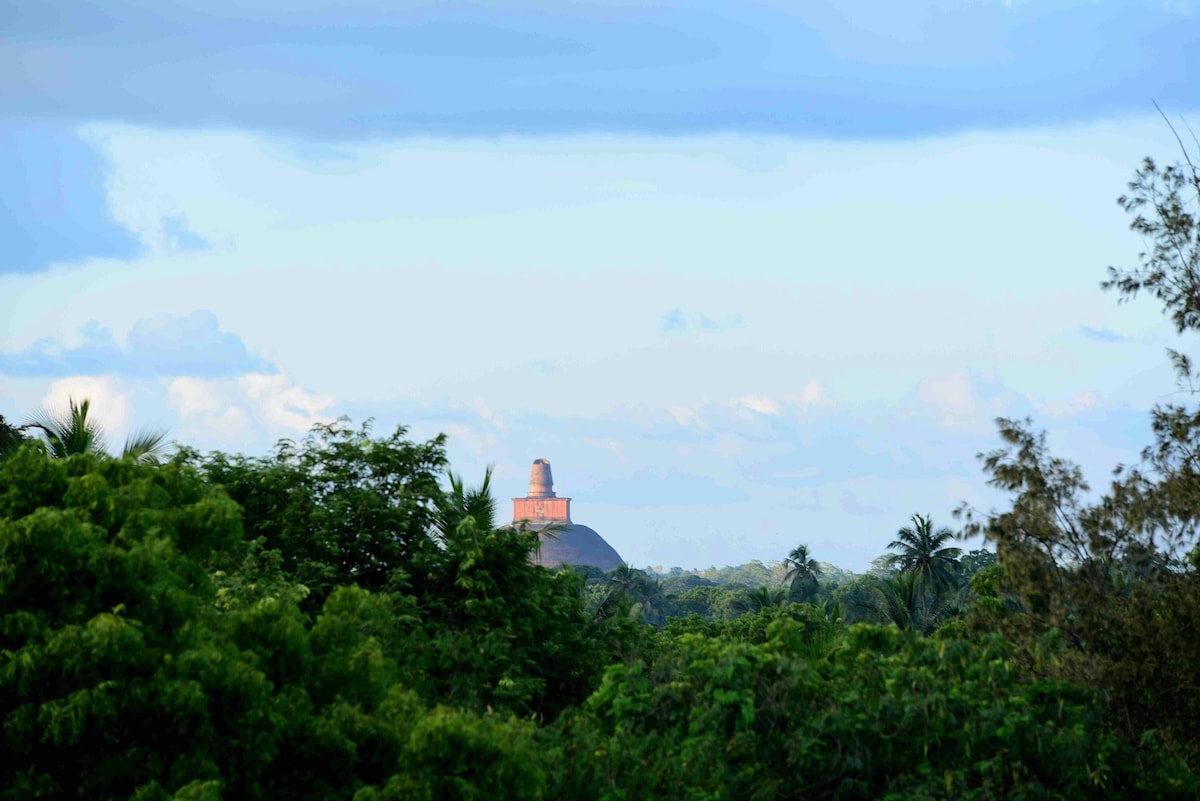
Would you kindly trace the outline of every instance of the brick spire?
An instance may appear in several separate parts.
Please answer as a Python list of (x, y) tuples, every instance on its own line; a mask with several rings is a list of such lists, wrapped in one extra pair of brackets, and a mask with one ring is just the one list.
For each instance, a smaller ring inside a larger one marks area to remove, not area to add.
[(532, 498), (552, 498), (557, 497), (553, 491), (553, 482), (550, 463), (546, 458), (540, 458), (533, 461), (529, 491), (527, 497)]

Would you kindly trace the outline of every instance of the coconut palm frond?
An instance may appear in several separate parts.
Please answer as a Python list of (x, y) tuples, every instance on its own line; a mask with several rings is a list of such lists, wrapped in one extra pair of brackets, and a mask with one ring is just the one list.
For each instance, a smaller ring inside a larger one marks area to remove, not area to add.
[(796, 655), (808, 661), (817, 661), (828, 660), (845, 645), (845, 629), (837, 623), (826, 623), (804, 636), (795, 651)]
[(122, 457), (132, 458), (137, 461), (144, 462), (154, 462), (163, 455), (167, 447), (166, 439), (168, 435), (167, 430), (143, 430), (130, 435), (126, 441), (122, 453)]
[(872, 622), (895, 625), (899, 630), (911, 630), (922, 636), (927, 636), (960, 612), (962, 603), (961, 592), (950, 592), (935, 596), (929, 594), (926, 587), (917, 574), (906, 572), (883, 578), (874, 578), (870, 580), (869, 590), (851, 601), (852, 606), (861, 618)]
[[(87, 397), (78, 401), (69, 397), (67, 410), (49, 410), (44, 407), (39, 408), (18, 431), (36, 432), (36, 439), (42, 443), (49, 455), (55, 458), (62, 458), (82, 454), (108, 456), (105, 439), (101, 425), (90, 416), (92, 402)], [(157, 460), (165, 451), (167, 434), (165, 430), (142, 430), (128, 438), (123, 449), (122, 456), (148, 462)]]
[(897, 532), (897, 538), (887, 545), (888, 549), (898, 552), (888, 557), (888, 564), (902, 572), (915, 576), (922, 591), (936, 595), (960, 583), (959, 577), (960, 573), (958, 562), (962, 549), (947, 545), (955, 536), (949, 528), (934, 529), (931, 518), (927, 516), (915, 515), (911, 518), (913, 525), (902, 528)]
[(784, 578), (785, 583), (792, 583), (798, 578), (806, 580), (819, 578), (822, 571), (818, 562), (812, 558), (807, 544), (802, 544), (795, 547), (784, 560), (784, 565), (789, 568)]
[(50, 411), (44, 407), (39, 408), (28, 421), (25, 428), (35, 430), (40, 433), (43, 442), (52, 457), (61, 458), (79, 454), (104, 452), (104, 438), (99, 424), (89, 418), (90, 400), (86, 398), (78, 402), (70, 397), (67, 410)]
[(812, 558), (808, 546), (804, 544), (800, 544), (793, 549), (784, 560), (784, 564), (788, 569), (784, 577), (784, 583), (790, 587), (790, 593), (798, 599), (805, 599), (814, 593), (818, 584), (822, 571), (818, 562)]
[(462, 477), (448, 471), (449, 491), (443, 493), (437, 503), (434, 536), (444, 545), (468, 518), (472, 519), (474, 528), (479, 531), (492, 531), (496, 526), (497, 503), (491, 494), (490, 483), (494, 467), (490, 465), (485, 470), (483, 482), (477, 487), (467, 488)]
[(772, 587), (760, 586), (756, 588), (745, 590), (742, 595), (732, 602), (732, 608), (742, 613), (755, 613), (771, 607), (785, 605), (789, 600), (787, 589), (779, 587)]

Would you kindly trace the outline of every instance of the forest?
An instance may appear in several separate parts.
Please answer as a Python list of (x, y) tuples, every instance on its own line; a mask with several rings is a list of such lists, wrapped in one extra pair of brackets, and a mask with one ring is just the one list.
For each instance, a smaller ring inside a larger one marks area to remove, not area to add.
[[(1200, 410), (1190, 399), (1197, 373), (1187, 353), (1171, 352), (1182, 392), (1149, 412), (1148, 443), (1135, 465), (1117, 467), (1108, 486), (1093, 491), (1076, 465), (1053, 454), (1032, 420), (999, 419), (1002, 447), (978, 455), (984, 475), (1008, 497), (1004, 508), (913, 515), (880, 534), (880, 556), (870, 574), (855, 576), (821, 563), (802, 541), (776, 563), (708, 571), (546, 570), (529, 562), (539, 536), (523, 528), (499, 527), (486, 475), (478, 486), (451, 472), (443, 437), (413, 442), (404, 426), (380, 435), (368, 424), (326, 424), (262, 457), (164, 446), (163, 434), (139, 434), (112, 456), (82, 399), (64, 414), (0, 419), (0, 714), (5, 742), (0, 799), (557, 799), (1196, 798), (1200, 792)], [(1148, 293), (1183, 335), (1200, 328), (1200, 172), (1189, 163), (1161, 166), (1147, 159), (1119, 201), (1148, 246), (1136, 268), (1110, 268), (1102, 286), (1122, 302)], [(966, 551), (955, 543), (980, 536), (987, 546)]]

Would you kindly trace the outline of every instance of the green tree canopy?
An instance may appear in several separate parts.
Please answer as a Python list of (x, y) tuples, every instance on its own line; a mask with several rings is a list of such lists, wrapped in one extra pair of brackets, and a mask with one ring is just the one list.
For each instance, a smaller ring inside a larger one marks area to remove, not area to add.
[(812, 649), (803, 625), (780, 614), (761, 643), (740, 642), (684, 633), (652, 659), (610, 667), (600, 688), (577, 713), (565, 720), (557, 757), (564, 765), (556, 795), (571, 799), (652, 798), (768, 799), (785, 798), (1083, 798), (1134, 792), (1139, 785), (1154, 787), (1157, 777), (1131, 770), (1117, 741), (1104, 728), (1095, 695), (1059, 681), (1026, 681), (1014, 667), (1011, 648), (995, 635), (973, 642), (931, 640), (865, 625), (851, 627), (845, 648)]
[(270, 798), (540, 797), (550, 768), (536, 750), (530, 714), (549, 716), (590, 694), (608, 657), (610, 629), (591, 629), (583, 614), (578, 578), (568, 571), (553, 573), (529, 563), (534, 536), (456, 527), (455, 535), (424, 564), (426, 594), (373, 593), (356, 586), (336, 586), (311, 615), (297, 608), (295, 592), (242, 595), (237, 602), (222, 602), (221, 589), (242, 593), (246, 586), (212, 580), (239, 567), (246, 543), (239, 506), (182, 457), (159, 467), (83, 454), (52, 460), (29, 444), (0, 466), (0, 704), (5, 770), (0, 772), (0, 798)]
[(311, 590), (310, 605), (318, 607), (335, 586), (354, 584), (372, 591), (405, 584), (418, 555), (436, 547), (430, 534), (435, 530), (441, 493), (438, 478), (446, 467), (443, 435), (421, 444), (406, 440), (406, 428), (398, 426), (390, 436), (373, 438), (369, 421), (356, 431), (341, 421), (317, 426), (301, 441), (282, 440), (272, 455), (260, 458), (216, 452), (203, 456), (193, 451), (184, 452), (185, 461), (196, 466), (208, 480), (223, 487), (241, 507), (249, 538), (260, 540), (267, 550), (279, 551), (286, 576)]

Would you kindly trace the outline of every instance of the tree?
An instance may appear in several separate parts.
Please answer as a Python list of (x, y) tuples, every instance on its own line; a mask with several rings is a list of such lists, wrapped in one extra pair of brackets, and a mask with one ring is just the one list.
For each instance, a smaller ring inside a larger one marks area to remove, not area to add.
[(696, 615), (706, 620), (726, 620), (735, 617), (739, 614), (737, 606), (743, 594), (743, 589), (739, 587), (710, 585), (693, 587), (673, 596), (672, 603), (677, 613), (684, 615)]
[[(25, 427), (35, 429), (40, 433), (42, 443), (53, 458), (62, 458), (79, 454), (105, 454), (105, 438), (101, 425), (89, 417), (90, 399), (84, 398), (77, 403), (73, 398), (69, 398), (67, 411), (49, 411), (43, 408), (37, 411)], [(121, 454), (123, 458), (132, 458), (138, 461), (155, 461), (165, 450), (166, 431), (147, 431), (133, 433), (126, 441)]]
[[(1061, 638), (1069, 650), (1051, 665), (1055, 672), (1103, 691), (1112, 725), (1140, 747), (1140, 759), (1154, 746), (1178, 754), (1193, 776), (1200, 768), (1200, 695), (1200, 625), (1193, 611), (1200, 602), (1200, 551), (1200, 409), (1184, 401), (1158, 404), (1149, 415), (1153, 439), (1134, 466), (1118, 466), (1108, 489), (1088, 499), (1090, 489), (1078, 465), (1048, 452), (1045, 432), (1036, 431), (1031, 420), (998, 419), (1002, 448), (978, 455), (991, 485), (1010, 494), (1006, 508), (983, 515), (964, 505), (959, 511), (967, 520), (964, 534), (982, 534), (996, 547), (1004, 592), (1018, 599), (1021, 611), (996, 618), (1008, 635), (1029, 651), (1025, 661), (1038, 665), (1038, 643), (1051, 636)], [(1156, 297), (1179, 333), (1200, 330), (1200, 171), (1184, 148), (1184, 163), (1161, 167), (1147, 158), (1117, 203), (1134, 218), (1129, 226), (1148, 242), (1136, 269), (1109, 267), (1102, 289), (1116, 291), (1122, 304), (1144, 291)], [(1197, 375), (1188, 354), (1168, 350), (1180, 387), (1194, 394)]]
[(1151, 247), (1139, 255), (1139, 266), (1133, 270), (1108, 266), (1108, 279), (1100, 285), (1105, 290), (1118, 290), (1120, 302), (1128, 302), (1144, 291), (1151, 293), (1162, 303), (1164, 313), (1170, 316), (1178, 333), (1200, 329), (1200, 226), (1197, 214), (1200, 197), (1200, 172), (1181, 143), (1185, 164), (1173, 164), (1160, 168), (1152, 158), (1146, 158), (1118, 202), (1122, 209), (1134, 216), (1130, 228), (1150, 242)]
[[(1103, 724), (1097, 694), (1058, 680), (1029, 681), (1013, 666), (1013, 648), (993, 634), (976, 641), (936, 641), (870, 625), (850, 626), (845, 647), (828, 648), (812, 639), (806, 621), (789, 619), (787, 609), (815, 615), (812, 607), (793, 605), (775, 611), (762, 640), (737, 640), (688, 632), (668, 637), (654, 658), (610, 666), (601, 685), (577, 713), (560, 718), (561, 742), (553, 797), (578, 799), (643, 798), (773, 799), (778, 798), (1069, 798), (1154, 796), (1155, 774), (1129, 768), (1127, 754)], [(1197, 784), (1174, 787), (1180, 798)]]
[(778, 587), (759, 586), (753, 589), (743, 589), (741, 596), (731, 604), (734, 609), (742, 613), (755, 613), (776, 606), (781, 606), (789, 602), (789, 593), (784, 588)]
[(0, 462), (12, 455), (25, 441), (21, 429), (11, 426), (0, 414)]
[[(959, 508), (967, 521), (964, 533), (982, 534), (997, 547), (1003, 590), (1017, 599), (1021, 612), (1002, 617), (1005, 634), (1029, 650), (1028, 662), (1037, 664), (1038, 643), (1048, 632), (1061, 637), (1070, 650), (1056, 665), (1058, 674), (1104, 691), (1112, 721), (1130, 741), (1139, 742), (1147, 732), (1166, 740), (1166, 748), (1182, 755), (1194, 772), (1200, 767), (1200, 735), (1193, 722), (1200, 718), (1200, 697), (1191, 689), (1200, 685), (1200, 622), (1192, 612), (1200, 603), (1200, 579), (1195, 568), (1160, 558), (1163, 554), (1181, 551), (1193, 535), (1200, 485), (1189, 467), (1154, 475), (1143, 469), (1120, 472), (1107, 492), (1090, 504), (1083, 497), (1088, 488), (1077, 465), (1047, 452), (1045, 433), (1032, 432), (1029, 421), (1000, 420), (1001, 435), (1008, 446), (980, 456), (991, 485), (1011, 493), (1008, 509), (983, 515), (965, 506)], [(1160, 446), (1171, 434), (1159, 429)]]
[[(390, 652), (404, 684), (431, 704), (442, 703), (482, 712), (489, 710), (551, 717), (567, 705), (580, 702), (594, 687), (613, 650), (623, 648), (624, 621), (588, 623), (581, 579), (571, 570), (549, 571), (530, 562), (539, 532), (489, 526), (489, 488), (467, 489), (456, 475), (448, 494), (437, 481), (446, 471), (443, 436), (423, 443), (409, 441), (402, 426), (386, 437), (371, 437), (369, 422), (356, 430), (340, 422), (316, 427), (301, 443), (282, 441), (273, 456), (261, 458), (185, 452), (177, 460), (196, 465), (210, 481), (223, 487), (240, 505), (248, 539), (254, 544), (244, 561), (267, 580), (249, 582), (258, 587), (278, 584), (278, 575), (309, 590), (301, 607), (314, 616), (348, 589), (364, 590), (391, 608), (389, 615), (404, 632), (403, 647)], [(223, 586), (244, 595), (246, 582), (226, 581)]]
[[(25, 447), (0, 466), (0, 702), (5, 769), (0, 772), (0, 798), (254, 799), (541, 797), (546, 771), (534, 741), (534, 724), (506, 714), (502, 707), (474, 710), (447, 692), (442, 707), (424, 703), (416, 689), (446, 689), (424, 678), (450, 661), (475, 658), (488, 667), (469, 689), (492, 692), (485, 704), (522, 683), (527, 662), (548, 673), (569, 667), (551, 658), (528, 607), (519, 607), (523, 629), (493, 618), (457, 635), (420, 623), (413, 599), (351, 587), (337, 588), (314, 615), (303, 614), (285, 593), (224, 609), (208, 576), (209, 566), (244, 537), (238, 506), (180, 458), (159, 466), (84, 454), (60, 461)], [(551, 640), (583, 628), (564, 579), (528, 564), (528, 544), (497, 536), (495, 546), (515, 550), (509, 563), (536, 581), (528, 604), (546, 609)], [(598, 672), (599, 654), (567, 641), (568, 656)], [(476, 588), (453, 606), (468, 617), (483, 594)], [(484, 611), (504, 611), (502, 598)], [(506, 643), (508, 662), (495, 657)], [(458, 646), (449, 655), (435, 646)]]
[[(179, 785), (204, 778), (204, 763), (221, 762), (238, 740), (250, 749), (266, 747), (256, 716), (264, 714), (261, 676), (230, 648), (215, 641), (209, 613), (212, 589), (200, 564), (237, 541), (242, 533), (234, 504), (186, 470), (150, 467), (83, 454), (68, 460), (49, 459), (25, 447), (0, 466), (0, 647), (5, 668), (0, 677), (0, 718), (4, 720), (6, 764), (0, 794), (6, 797), (130, 797), (138, 787), (169, 783), (173, 770)], [(240, 699), (219, 717), (208, 712), (233, 697)], [(256, 759), (247, 752), (243, 767)]]
[(669, 609), (668, 599), (664, 590), (664, 582), (624, 563), (608, 573), (607, 591), (603, 599), (597, 606), (593, 614), (593, 621), (609, 619), (620, 610), (627, 609), (631, 617), (660, 629), (665, 625)]
[(887, 545), (887, 549), (900, 552), (889, 556), (890, 563), (896, 568), (915, 577), (918, 591), (932, 599), (958, 583), (958, 560), (962, 549), (946, 545), (954, 538), (953, 532), (945, 527), (934, 530), (931, 518), (915, 515), (911, 518), (913, 525), (901, 528), (897, 533), (897, 538)]
[(968, 581), (977, 573), (997, 563), (996, 555), (991, 551), (984, 549), (974, 549), (960, 558), (960, 567), (963, 579)]
[(281, 440), (273, 455), (261, 458), (215, 452), (204, 456), (189, 450), (181, 457), (226, 491), (242, 507), (245, 526), (251, 539), (261, 540), (264, 549), (279, 551), (287, 577), (312, 591), (305, 607), (315, 610), (336, 586), (354, 584), (373, 591), (403, 585), (410, 577), (428, 574), (414, 565), (418, 556), (437, 549), (434, 540), (442, 494), (437, 477), (447, 468), (443, 435), (421, 444), (408, 441), (403, 425), (386, 437), (372, 437), (370, 420), (356, 430), (339, 421), (327, 425), (319, 424), (300, 442)]
[(946, 593), (930, 597), (916, 573), (903, 572), (885, 578), (866, 576), (860, 591), (850, 596), (853, 609), (857, 619), (874, 623), (891, 624), (904, 631), (913, 631), (920, 635), (930, 635), (958, 612), (958, 600)]
[(800, 544), (793, 549), (784, 561), (784, 565), (788, 568), (784, 581), (789, 584), (791, 593), (795, 597), (806, 600), (812, 596), (816, 588), (822, 571), (820, 566), (816, 560), (811, 558), (807, 544)]
[(490, 485), (493, 469), (490, 464), (485, 470), (484, 478), (480, 486), (466, 489), (462, 477), (456, 475), (451, 471), (447, 471), (450, 491), (442, 494), (436, 501), (437, 510), (436, 529), (440, 538), (444, 543), (453, 534), (454, 530), (468, 518), (472, 519), (477, 529), (487, 531), (495, 529), (497, 505), (490, 492)]

